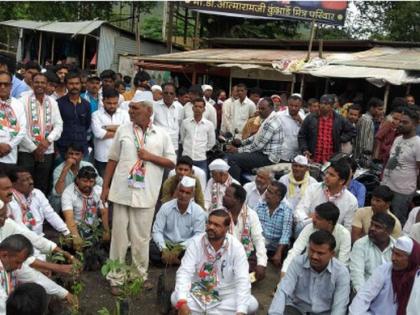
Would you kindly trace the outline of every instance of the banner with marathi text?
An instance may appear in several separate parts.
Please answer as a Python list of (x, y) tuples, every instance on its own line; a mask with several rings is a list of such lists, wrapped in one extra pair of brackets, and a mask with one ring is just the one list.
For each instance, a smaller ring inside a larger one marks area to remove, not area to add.
[(284, 19), (303, 20), (310, 21), (314, 20), (319, 23), (338, 25), (344, 25), (348, 1), (185, 1), (185, 6), (190, 9), (196, 10), (200, 12), (211, 14), (227, 15), (240, 17), (244, 17), (276, 19)]

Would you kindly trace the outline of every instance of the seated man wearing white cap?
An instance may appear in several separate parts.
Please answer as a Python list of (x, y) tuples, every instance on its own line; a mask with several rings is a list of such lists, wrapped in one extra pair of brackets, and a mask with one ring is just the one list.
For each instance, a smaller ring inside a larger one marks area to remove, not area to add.
[(286, 199), (289, 203), (290, 207), (294, 210), (299, 202), (303, 196), (307, 188), (312, 184), (317, 182), (314, 178), (310, 176), (309, 171), (309, 167), (308, 160), (305, 156), (299, 155), (293, 159), (292, 166), (292, 172), (289, 173), (282, 176), (279, 181), (284, 184), (287, 188), (287, 192)]
[(393, 249), (391, 262), (383, 264), (377, 268), (369, 279), (359, 290), (352, 302), (349, 308), (349, 315), (356, 315), (369, 314), (373, 315), (394, 314), (405, 314), (414, 315), (419, 313), (406, 313), (406, 311), (416, 274), (418, 272), (420, 263), (420, 246), (417, 242), (406, 236), (398, 238)]
[(163, 95), (162, 87), (158, 85), (154, 85), (151, 87), (151, 91), (153, 95), (153, 100), (156, 102), (162, 100), (162, 93)]
[(184, 248), (187, 246), (191, 238), (205, 231), (206, 213), (193, 199), (196, 181), (193, 177), (184, 176), (178, 185), (177, 192), (177, 198), (164, 203), (159, 210), (156, 216), (152, 231), (153, 242), (150, 245), (150, 256), (152, 261), (158, 262), (162, 261), (169, 264), (179, 264), (179, 257), (170, 254), (173, 246), (180, 245)]
[(211, 98), (213, 91), (213, 87), (210, 85), (205, 84), (201, 86), (203, 94), (203, 98), (205, 102), (213, 106), (215, 105), (215, 101)]
[(224, 160), (220, 159), (216, 159), (211, 163), (209, 165), (209, 169), (211, 173), (211, 177), (208, 182), (205, 191), (204, 195), (205, 201), (205, 210), (209, 211), (223, 207), (223, 199), (226, 189), (233, 183), (239, 184), (239, 182), (232, 178), (228, 171), (230, 167)]

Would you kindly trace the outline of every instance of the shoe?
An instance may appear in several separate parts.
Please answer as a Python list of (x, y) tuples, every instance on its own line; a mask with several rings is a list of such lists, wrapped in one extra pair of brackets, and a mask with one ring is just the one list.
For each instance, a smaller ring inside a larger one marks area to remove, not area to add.
[(143, 285), (144, 289), (148, 291), (152, 290), (154, 288), (154, 284), (149, 280), (146, 280)]

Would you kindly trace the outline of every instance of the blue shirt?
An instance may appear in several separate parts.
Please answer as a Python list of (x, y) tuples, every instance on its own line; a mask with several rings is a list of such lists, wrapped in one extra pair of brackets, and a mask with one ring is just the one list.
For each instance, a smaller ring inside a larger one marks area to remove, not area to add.
[(11, 96), (15, 98), (19, 98), (21, 94), (22, 93), (29, 90), (30, 88), (24, 81), (19, 79), (14, 75), (13, 75), (12, 79), (12, 83)]
[(99, 98), (95, 98), (87, 91), (83, 93), (82, 92), (81, 97), (90, 103), (90, 106), (91, 114), (98, 110)]
[(348, 188), (348, 189), (357, 199), (359, 208), (364, 207), (365, 203), (366, 191), (366, 187), (361, 183), (356, 180), (352, 179)]
[(90, 103), (84, 99), (79, 98), (77, 105), (74, 105), (70, 100), (68, 94), (57, 100), (60, 112), (63, 122), (63, 131), (60, 138), (56, 143), (61, 155), (64, 156), (68, 146), (74, 144), (82, 146), (86, 153), (88, 146), (88, 131), (90, 127), (91, 121)]
[(323, 271), (319, 272), (312, 269), (307, 254), (303, 254), (294, 258), (284, 277), (279, 284), (273, 300), (268, 312), (269, 315), (283, 315), (286, 304), (292, 306), (298, 309), (303, 314), (308, 313), (320, 315), (346, 315), (349, 301), (350, 287), (350, 276), (346, 266), (335, 258), (332, 258), (327, 266)]
[(289, 244), (290, 236), (291, 238), (293, 219), (292, 210), (288, 206), (286, 202), (282, 201), (278, 207), (274, 211), (271, 216), (269, 211), (268, 206), (266, 202), (262, 202), (257, 205), (256, 210), (262, 226), (264, 238), (266, 239), (266, 245), (268, 250), (276, 250), (278, 245), (285, 245)]
[(180, 243), (186, 247), (189, 240), (196, 235), (205, 232), (205, 228), (206, 214), (202, 208), (198, 204), (191, 200), (186, 211), (182, 215), (178, 208), (177, 199), (173, 199), (163, 204), (158, 212), (153, 226), (152, 233), (153, 240), (160, 250), (166, 248), (165, 242), (168, 241), (174, 244), (178, 244)]

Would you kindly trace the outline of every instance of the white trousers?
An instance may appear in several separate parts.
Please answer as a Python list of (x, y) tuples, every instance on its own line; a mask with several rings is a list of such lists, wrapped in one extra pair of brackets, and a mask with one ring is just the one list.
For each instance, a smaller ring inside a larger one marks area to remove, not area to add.
[[(190, 294), (187, 298), (187, 303), (191, 311), (191, 315), (222, 315), (220, 314), (227, 315), (234, 315), (238, 312), (236, 310), (237, 308), (235, 295), (221, 296), (221, 303), (217, 305), (217, 306), (206, 311), (201, 308), (201, 307), (194, 299)], [(250, 295), (250, 300), (249, 298), (248, 305), (247, 314), (253, 314), (257, 312), (258, 308), (258, 302), (254, 296)], [(174, 307), (178, 301), (176, 301), (176, 295), (174, 291), (171, 296), (171, 302)]]
[[(149, 244), (151, 237), (151, 228), (154, 215), (154, 208), (134, 208), (116, 203), (113, 203), (113, 211), (112, 232), (110, 250), (110, 259), (125, 262), (127, 250), (130, 243), (131, 243), (132, 262), (142, 277), (146, 280), (149, 261)], [(112, 278), (107, 277), (113, 286), (118, 284), (113, 284)]]

